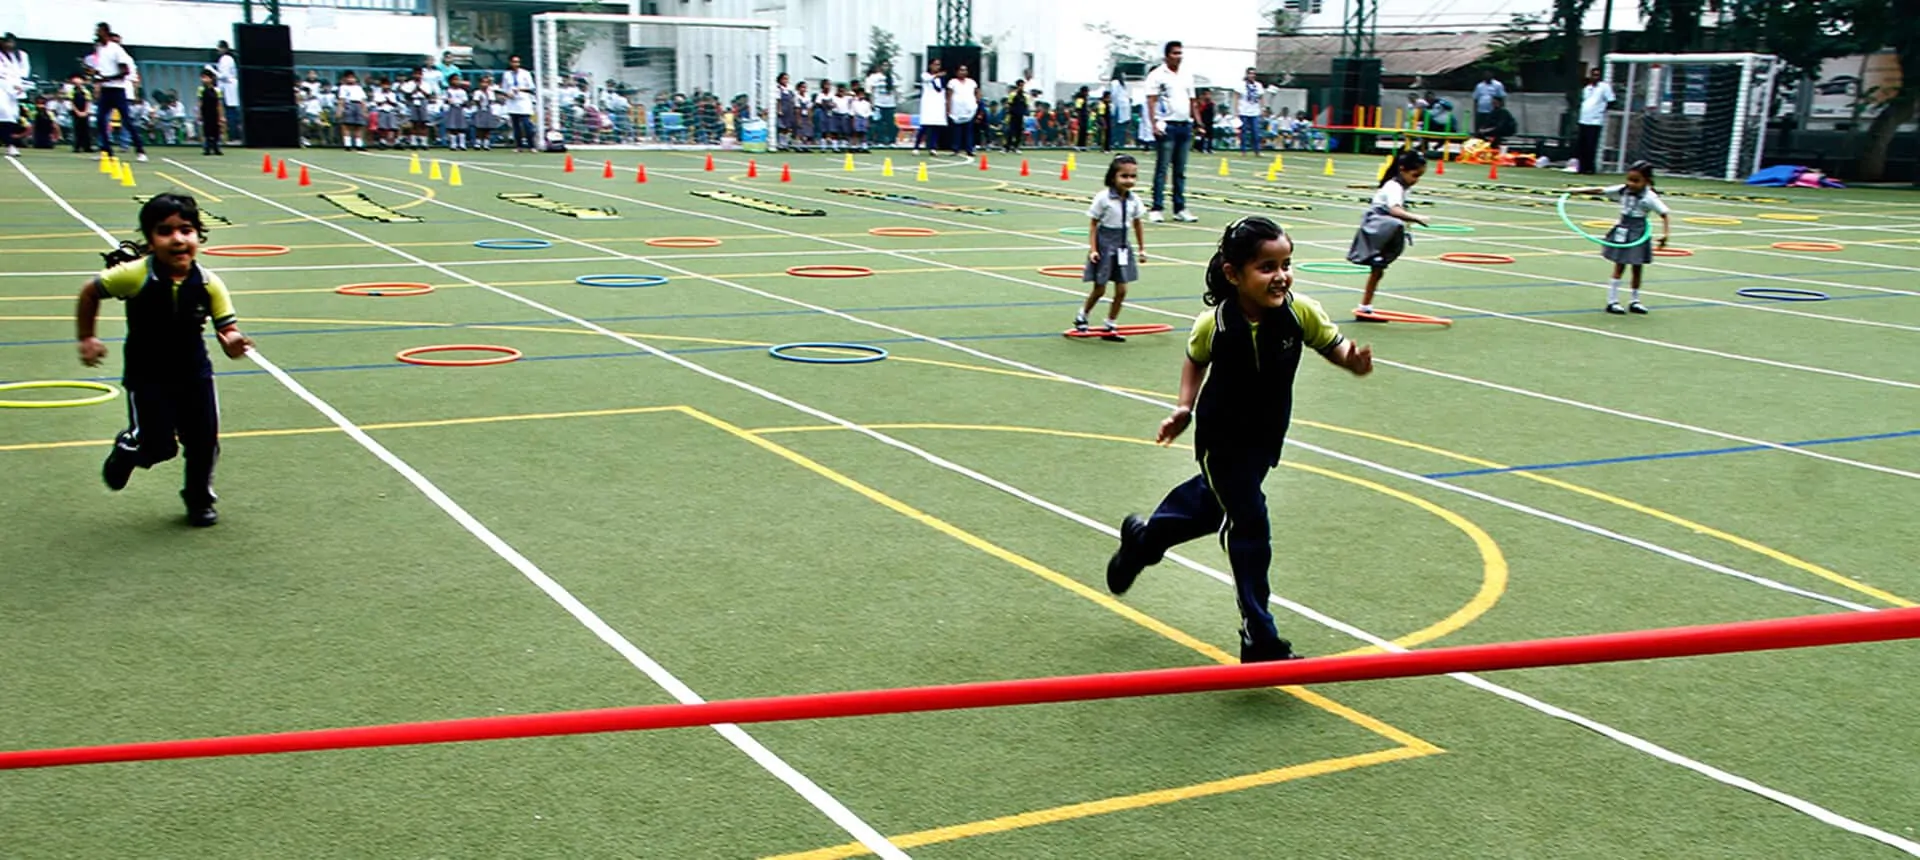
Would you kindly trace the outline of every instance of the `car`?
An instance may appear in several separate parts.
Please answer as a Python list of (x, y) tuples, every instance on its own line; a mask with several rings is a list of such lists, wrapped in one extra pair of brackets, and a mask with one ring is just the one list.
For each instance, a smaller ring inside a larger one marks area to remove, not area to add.
[(1858, 77), (1850, 75), (1842, 75), (1827, 80), (1816, 85), (1816, 93), (1823, 95), (1845, 95), (1859, 92), (1860, 81)]

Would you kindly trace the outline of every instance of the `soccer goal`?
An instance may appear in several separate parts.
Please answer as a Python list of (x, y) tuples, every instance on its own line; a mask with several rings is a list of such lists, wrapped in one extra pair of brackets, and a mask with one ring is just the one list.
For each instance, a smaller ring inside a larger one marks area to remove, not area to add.
[(534, 34), (533, 67), (538, 91), (537, 122), (549, 141), (556, 136), (570, 147), (601, 145), (716, 148), (736, 145), (748, 151), (763, 151), (777, 140), (776, 24), (759, 20), (552, 12), (533, 15)]
[(1733, 180), (1760, 168), (1764, 150), (1766, 121), (1780, 62), (1772, 55), (1744, 53), (1708, 54), (1607, 54), (1603, 71), (1608, 84), (1616, 88), (1616, 100), (1602, 144), (1600, 167), (1617, 171), (1637, 160), (1646, 159), (1660, 171), (1680, 175)]

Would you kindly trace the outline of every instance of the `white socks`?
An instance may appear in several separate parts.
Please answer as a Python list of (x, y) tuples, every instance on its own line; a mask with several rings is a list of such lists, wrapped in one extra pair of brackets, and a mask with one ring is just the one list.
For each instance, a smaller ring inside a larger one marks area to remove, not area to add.
[(1609, 288), (1608, 304), (1616, 304), (1618, 299), (1618, 293), (1621, 282), (1620, 278), (1613, 278), (1609, 280), (1608, 290)]

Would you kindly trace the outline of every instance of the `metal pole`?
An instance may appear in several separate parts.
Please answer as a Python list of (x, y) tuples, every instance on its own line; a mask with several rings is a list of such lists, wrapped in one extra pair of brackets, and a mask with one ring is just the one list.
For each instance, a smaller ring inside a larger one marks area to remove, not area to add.
[[(546, 22), (540, 15), (536, 15), (532, 18), (533, 30), (533, 46), (532, 61), (534, 69), (543, 69), (546, 50), (545, 26)], [(544, 100), (537, 91), (536, 95), (535, 116), (537, 122), (544, 127), (546, 120), (546, 106)]]
[(1741, 165), (1740, 150), (1748, 133), (1749, 118), (1747, 114), (1748, 98), (1750, 94), (1754, 59), (1750, 54), (1741, 64), (1741, 77), (1737, 88), (1734, 108), (1736, 123), (1731, 135), (1723, 178), (1730, 181), (1737, 177)]
[(1613, 10), (1613, 0), (1605, 0), (1602, 26), (1599, 37), (1597, 54), (1603, 64), (1610, 48), (1611, 24), (1611, 18)]
[(1777, 77), (1781, 62), (1776, 58), (1769, 58), (1764, 86), (1764, 98), (1760, 100), (1761, 108), (1759, 112), (1760, 135), (1757, 141), (1750, 172), (1757, 172), (1762, 166), (1766, 140), (1765, 131), (1771, 119), (1773, 97), (1777, 83)]
[(777, 67), (777, 29), (768, 27), (767, 34), (766, 47), (761, 75), (763, 84), (761, 88), (762, 106), (766, 115), (767, 139), (767, 151), (772, 152), (778, 150), (778, 118)]
[(1616, 170), (1624, 170), (1629, 140), (1629, 135), (1634, 114), (1635, 80), (1636, 82), (1637, 64), (1628, 63), (1627, 70), (1625, 96), (1622, 100), (1621, 125), (1618, 147), (1616, 153)]

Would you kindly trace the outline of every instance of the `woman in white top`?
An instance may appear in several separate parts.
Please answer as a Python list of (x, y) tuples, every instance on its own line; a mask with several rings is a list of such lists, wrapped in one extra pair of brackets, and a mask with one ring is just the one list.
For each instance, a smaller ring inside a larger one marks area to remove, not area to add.
[(919, 154), (923, 146), (930, 154), (940, 146), (943, 133), (947, 124), (948, 108), (946, 91), (947, 83), (942, 73), (942, 64), (938, 58), (929, 59), (927, 72), (921, 76), (919, 113), (920, 127), (916, 134), (914, 153)]
[(30, 64), (26, 54), (18, 49), (12, 32), (0, 37), (0, 136), (4, 136), (7, 146), (7, 156), (17, 157), (20, 153), (14, 143), (20, 128), (20, 105), (27, 92), (26, 82), (30, 74)]
[(894, 143), (898, 133), (894, 118), (897, 105), (897, 85), (889, 60), (872, 67), (864, 85), (865, 91), (870, 97), (873, 113), (868, 142), (881, 145)]
[(974, 119), (979, 107), (977, 82), (970, 78), (968, 67), (963, 64), (958, 67), (954, 78), (947, 82), (946, 92), (948, 103), (949, 133), (952, 140), (952, 151), (957, 156), (973, 157), (975, 150)]
[(1417, 183), (1424, 174), (1426, 159), (1419, 152), (1408, 150), (1401, 153), (1383, 178), (1353, 239), (1346, 259), (1355, 264), (1369, 266), (1371, 270), (1364, 290), (1362, 302), (1355, 312), (1358, 321), (1383, 321), (1373, 315), (1371, 301), (1378, 284), (1387, 268), (1404, 250), (1411, 241), (1408, 235), (1407, 223), (1430, 224), (1428, 219), (1410, 212), (1407, 207), (1407, 191)]

